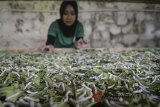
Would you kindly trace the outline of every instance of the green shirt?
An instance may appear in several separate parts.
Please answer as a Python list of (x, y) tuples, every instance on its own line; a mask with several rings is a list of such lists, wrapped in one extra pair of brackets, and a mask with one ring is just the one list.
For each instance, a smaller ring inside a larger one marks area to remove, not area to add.
[(54, 36), (56, 38), (54, 43), (54, 47), (57, 48), (74, 48), (74, 41), (75, 37), (83, 37), (84, 35), (84, 31), (82, 23), (78, 22), (76, 27), (74, 35), (70, 37), (68, 37), (63, 34), (57, 21), (54, 21), (50, 26), (48, 31), (48, 35)]

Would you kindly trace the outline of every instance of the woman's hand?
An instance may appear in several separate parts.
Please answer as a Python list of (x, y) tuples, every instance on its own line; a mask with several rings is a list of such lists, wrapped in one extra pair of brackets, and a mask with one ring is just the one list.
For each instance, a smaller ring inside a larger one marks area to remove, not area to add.
[(83, 39), (79, 39), (79, 40), (75, 42), (75, 45), (76, 49), (85, 48), (87, 47), (87, 42)]
[(39, 48), (38, 47), (38, 51), (44, 51), (53, 52), (54, 50), (54, 46), (52, 45), (47, 45), (43, 46)]

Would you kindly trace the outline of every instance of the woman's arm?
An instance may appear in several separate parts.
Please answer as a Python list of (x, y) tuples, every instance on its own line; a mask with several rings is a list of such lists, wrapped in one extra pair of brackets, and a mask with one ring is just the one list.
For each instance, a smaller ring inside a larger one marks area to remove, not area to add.
[(47, 44), (43, 46), (39, 48), (38, 47), (38, 51), (46, 51), (53, 52), (54, 50), (54, 43), (56, 38), (54, 36), (48, 35), (46, 43)]
[(46, 45), (53, 45), (54, 47), (55, 40), (56, 38), (54, 36), (48, 35), (46, 43)]
[(46, 44), (42, 49), (42, 51), (48, 51), (52, 52), (54, 49), (54, 43), (56, 38), (54, 36), (50, 35), (48, 35), (47, 38)]
[(83, 39), (83, 37), (76, 37), (76, 42), (81, 39)]

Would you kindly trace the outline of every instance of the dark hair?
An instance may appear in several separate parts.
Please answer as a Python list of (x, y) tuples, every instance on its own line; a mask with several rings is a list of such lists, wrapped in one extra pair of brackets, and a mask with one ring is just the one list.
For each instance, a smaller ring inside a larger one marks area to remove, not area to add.
[(67, 6), (70, 5), (72, 6), (74, 10), (76, 15), (76, 20), (78, 17), (78, 6), (76, 1), (70, 1), (66, 0), (68, 1), (63, 1), (60, 8), (60, 15), (61, 19), (62, 19), (64, 12)]

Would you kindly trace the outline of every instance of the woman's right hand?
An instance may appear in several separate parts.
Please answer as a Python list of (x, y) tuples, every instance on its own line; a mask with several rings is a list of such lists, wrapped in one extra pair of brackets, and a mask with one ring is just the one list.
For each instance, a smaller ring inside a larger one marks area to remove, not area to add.
[(53, 52), (54, 50), (54, 46), (52, 45), (45, 45), (43, 46), (39, 48), (38, 47), (38, 51), (44, 51)]

